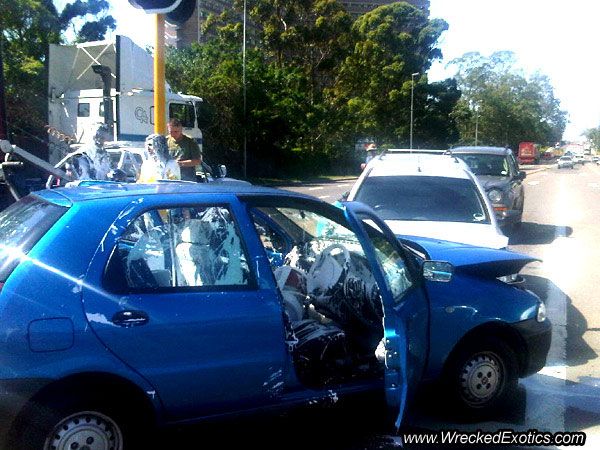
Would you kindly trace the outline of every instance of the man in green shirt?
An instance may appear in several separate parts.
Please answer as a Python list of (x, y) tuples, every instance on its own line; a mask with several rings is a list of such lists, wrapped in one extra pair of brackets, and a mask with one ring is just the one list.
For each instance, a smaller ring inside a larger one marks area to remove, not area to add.
[(168, 129), (169, 135), (167, 140), (170, 154), (179, 164), (181, 171), (181, 180), (196, 181), (196, 166), (201, 164), (202, 156), (198, 143), (191, 137), (183, 134), (183, 129), (182, 122), (177, 118), (172, 118), (168, 123)]

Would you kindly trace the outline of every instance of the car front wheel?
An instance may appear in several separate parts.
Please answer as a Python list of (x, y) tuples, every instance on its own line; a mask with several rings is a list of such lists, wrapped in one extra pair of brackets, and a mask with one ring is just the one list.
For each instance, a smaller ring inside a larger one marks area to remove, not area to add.
[(479, 415), (491, 412), (498, 406), (505, 403), (515, 391), (518, 382), (517, 369), (517, 359), (513, 350), (501, 340), (496, 338), (484, 338), (462, 345), (454, 354), (448, 364), (444, 380), (452, 400), (462, 412)]

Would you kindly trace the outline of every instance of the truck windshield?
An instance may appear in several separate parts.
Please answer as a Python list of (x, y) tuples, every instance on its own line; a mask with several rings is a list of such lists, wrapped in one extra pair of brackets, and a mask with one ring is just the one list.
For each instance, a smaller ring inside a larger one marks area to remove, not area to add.
[(416, 176), (393, 176), (377, 177), (366, 177), (354, 200), (362, 202), (371, 207), (385, 220), (444, 221), (448, 222), (491, 223), (482, 199), (478, 193), (477, 188), (471, 180), (442, 177)]
[(64, 213), (68, 208), (49, 203), (37, 197), (27, 196), (0, 213), (0, 283), (5, 282), (14, 269), (39, 240)]
[(463, 153), (455, 155), (467, 163), (472, 172), (476, 175), (503, 176), (508, 176), (509, 172), (508, 163), (504, 155), (478, 154), (461, 154)]

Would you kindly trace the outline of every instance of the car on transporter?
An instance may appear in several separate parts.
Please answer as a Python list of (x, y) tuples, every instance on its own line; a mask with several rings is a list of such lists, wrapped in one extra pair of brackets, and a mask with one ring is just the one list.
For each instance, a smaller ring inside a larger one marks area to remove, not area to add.
[(488, 147), (466, 146), (450, 149), (451, 154), (465, 161), (471, 170), (476, 176), (488, 195), (494, 209), (499, 226), (506, 230), (510, 230), (520, 226), (522, 221), (525, 195), (523, 183), (526, 176), (525, 171), (520, 171), (518, 162), (510, 148), (504, 147)]
[(534, 258), (510, 252), (426, 239), (397, 239), (371, 208), (356, 202), (344, 202), (341, 209), (304, 195), (241, 184), (165, 182), (149, 185), (105, 183), (40, 191), (26, 197), (0, 213), (0, 360), (0, 431), (7, 448), (36, 449), (91, 448), (105, 450), (124, 450), (149, 439), (152, 428), (314, 401), (352, 393), (377, 391), (384, 394), (399, 423), (405, 406), (421, 381), (443, 379), (448, 398), (460, 409), (480, 414), (510, 400), (519, 379), (544, 367), (552, 331), (541, 299), (509, 280)]

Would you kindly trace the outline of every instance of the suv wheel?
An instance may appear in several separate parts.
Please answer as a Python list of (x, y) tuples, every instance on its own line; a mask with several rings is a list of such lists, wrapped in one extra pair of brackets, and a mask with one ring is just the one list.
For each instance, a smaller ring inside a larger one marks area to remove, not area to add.
[(465, 344), (453, 355), (446, 368), (444, 380), (452, 400), (463, 412), (480, 414), (490, 412), (496, 407), (504, 403), (513, 393), (518, 383), (517, 370), (517, 359), (513, 350), (501, 340), (496, 338), (485, 338)]

